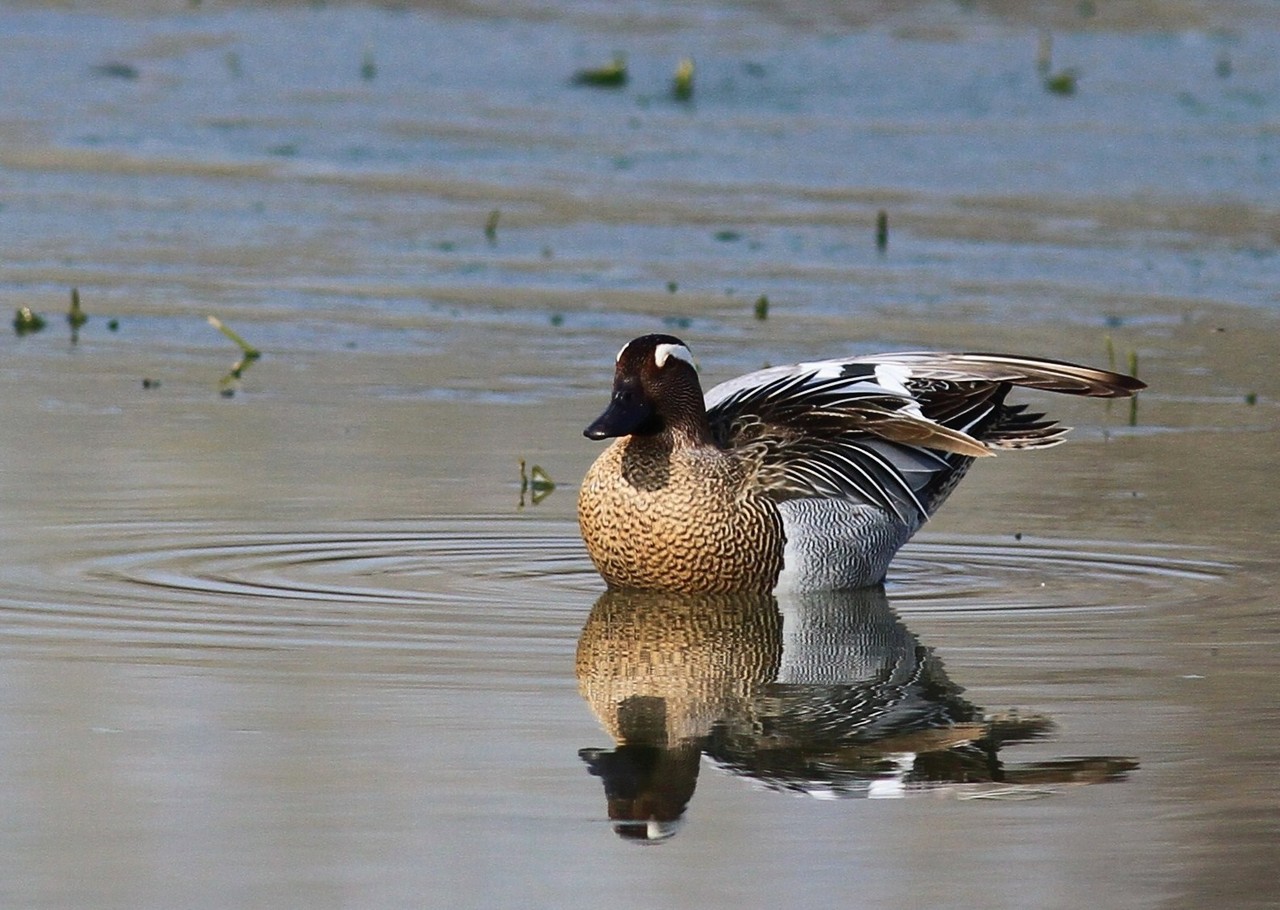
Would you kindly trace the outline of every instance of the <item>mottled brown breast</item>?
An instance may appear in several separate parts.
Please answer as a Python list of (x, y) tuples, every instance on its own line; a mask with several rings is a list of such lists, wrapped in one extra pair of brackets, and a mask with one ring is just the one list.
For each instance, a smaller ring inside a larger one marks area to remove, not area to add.
[(629, 436), (615, 442), (594, 462), (581, 487), (578, 505), (580, 527), (590, 555), (601, 575), (611, 587), (705, 593), (772, 590), (781, 569), (784, 538), (777, 508), (753, 488), (753, 468), (747, 461), (709, 446), (671, 449)]

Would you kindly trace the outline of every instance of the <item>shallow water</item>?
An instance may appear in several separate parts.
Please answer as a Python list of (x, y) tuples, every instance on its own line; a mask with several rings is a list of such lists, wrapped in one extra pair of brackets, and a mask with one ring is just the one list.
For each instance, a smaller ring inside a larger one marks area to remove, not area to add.
[[(1136, 4), (1126, 11), (1052, 5), (800, 6), (778, 14), (747, 4), (222, 6), (0, 5), (0, 304), (43, 312), (44, 332), (1, 338), (0, 892), (9, 907), (440, 906), (903, 906), (1274, 907), (1280, 830), (1276, 484), (1280, 141), (1280, 32), (1266, 4)], [(574, 485), (599, 449), (579, 435), (604, 404), (614, 351), (631, 336), (659, 329), (685, 336), (711, 382), (769, 363), (891, 348), (1005, 349), (1100, 363), (1135, 352), (1146, 382), (1133, 427), (1125, 404), (1040, 400), (1076, 430), (1065, 447), (978, 464), (938, 517), (897, 559), (882, 597), (714, 603), (606, 598), (575, 533)], [(638, 830), (608, 819), (621, 791), (654, 781), (685, 821)], [(1045, 93), (1034, 68), (1038, 27), (1053, 27), (1053, 68), (1081, 70), (1075, 96)], [(572, 87), (570, 74), (626, 51), (633, 80), (617, 92)], [(265, 353), (223, 386), (239, 351), (204, 320), (215, 313)], [(544, 467), (559, 486), (536, 502), (520, 489), (519, 459)], [(676, 59), (698, 59), (694, 102), (666, 97)], [(91, 317), (73, 343), (62, 315), (74, 285)], [(878, 208), (889, 211), (889, 248), (877, 254), (872, 229)], [(675, 835), (640, 851), (614, 832)]]

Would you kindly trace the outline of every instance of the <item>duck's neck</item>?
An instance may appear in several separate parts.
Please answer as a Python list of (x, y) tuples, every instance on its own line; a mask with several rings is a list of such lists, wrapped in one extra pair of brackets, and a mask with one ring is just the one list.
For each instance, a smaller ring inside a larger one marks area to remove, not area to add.
[(633, 435), (628, 438), (628, 445), (638, 450), (656, 454), (706, 447), (715, 445), (709, 426), (704, 419), (700, 424), (666, 425), (659, 432), (645, 435)]

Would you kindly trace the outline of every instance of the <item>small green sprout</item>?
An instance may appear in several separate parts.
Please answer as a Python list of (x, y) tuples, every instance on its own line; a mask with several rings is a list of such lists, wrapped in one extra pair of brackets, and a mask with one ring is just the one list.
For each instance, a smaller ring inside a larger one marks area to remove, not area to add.
[(582, 69), (575, 73), (572, 80), (573, 84), (584, 86), (602, 88), (618, 88), (626, 85), (628, 78), (628, 73), (625, 57), (620, 54), (616, 54), (610, 63), (599, 67)]
[(41, 331), (45, 326), (45, 319), (29, 307), (25, 306), (17, 309), (13, 320), (13, 324), (16, 334), (20, 336)]
[(222, 333), (239, 347), (243, 354), (246, 361), (256, 360), (261, 356), (261, 352), (249, 344), (237, 333), (221, 321), (218, 317), (211, 315), (207, 317), (208, 323)]
[(1048, 92), (1063, 96), (1070, 96), (1076, 93), (1078, 81), (1078, 70), (1069, 68), (1045, 77), (1044, 86)]
[(769, 302), (767, 296), (762, 294), (755, 302), (754, 307), (754, 316), (756, 320), (764, 321), (768, 318)]
[(74, 346), (78, 341), (79, 329), (88, 321), (88, 317), (84, 312), (81, 307), (78, 289), (74, 288), (71, 291), (71, 300), (70, 309), (66, 317), (71, 331), (71, 342)]
[(685, 102), (692, 100), (694, 87), (694, 74), (695, 66), (692, 58), (686, 57), (679, 61), (677, 66), (672, 89), (673, 98), (678, 101)]
[(523, 508), (525, 504), (525, 496), (528, 492), (530, 504), (537, 506), (555, 489), (555, 484), (543, 468), (539, 465), (534, 465), (526, 471), (526, 461), (522, 458), (518, 461), (520, 473), (520, 491), (519, 508)]
[(82, 309), (78, 289), (74, 288), (71, 291), (71, 298), (70, 309), (67, 316), (67, 320), (73, 330), (80, 328), (88, 321), (88, 317)]
[(219, 381), (219, 392), (224, 397), (232, 397), (235, 393), (235, 389), (245, 370), (261, 357), (261, 352), (249, 344), (237, 333), (224, 324), (221, 320), (211, 315), (206, 318), (211, 326), (217, 329), (237, 345), (242, 353), (241, 359), (232, 365), (231, 370)]

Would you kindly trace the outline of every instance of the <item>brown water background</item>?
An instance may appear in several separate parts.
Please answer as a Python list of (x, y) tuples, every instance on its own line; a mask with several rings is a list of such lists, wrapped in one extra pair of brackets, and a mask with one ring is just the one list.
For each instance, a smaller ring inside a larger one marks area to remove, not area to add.
[[(1280, 905), (1280, 612), (1277, 607), (1280, 302), (1280, 22), (1271, 3), (593, 3), (229, 4), (0, 3), (0, 311), (29, 305), (49, 321), (43, 333), (0, 336), (0, 905), (17, 908), (272, 907), (1263, 907)], [(1147, 383), (1132, 427), (1126, 404), (1036, 399), (1077, 429), (1065, 447), (983, 462), (890, 573), (889, 604), (975, 705), (1051, 716), (1054, 734), (1008, 751), (1010, 762), (1125, 755), (1140, 766), (1117, 782), (982, 800), (960, 787), (902, 799), (830, 799), (773, 790), (707, 761), (679, 835), (648, 851), (615, 838), (578, 750), (613, 746), (574, 677), (576, 643), (602, 587), (576, 537), (574, 487), (598, 449), (579, 434), (604, 404), (616, 348), (648, 330), (681, 334), (711, 383), (769, 363), (898, 348), (1002, 349), (1125, 367), (1132, 352)], [(632, 78), (616, 91), (571, 85), (572, 72), (626, 54)], [(220, 386), (239, 351), (205, 321), (212, 313), (264, 352), (237, 380)], [(542, 466), (559, 486), (535, 505), (520, 495), (518, 460)], [(1048, 92), (1035, 60), (1050, 35), (1050, 74), (1076, 70), (1074, 94)], [(676, 61), (697, 59), (694, 100), (669, 97)], [(64, 316), (74, 286), (90, 318), (73, 341)], [(872, 242), (879, 209), (891, 226), (884, 254)]]

